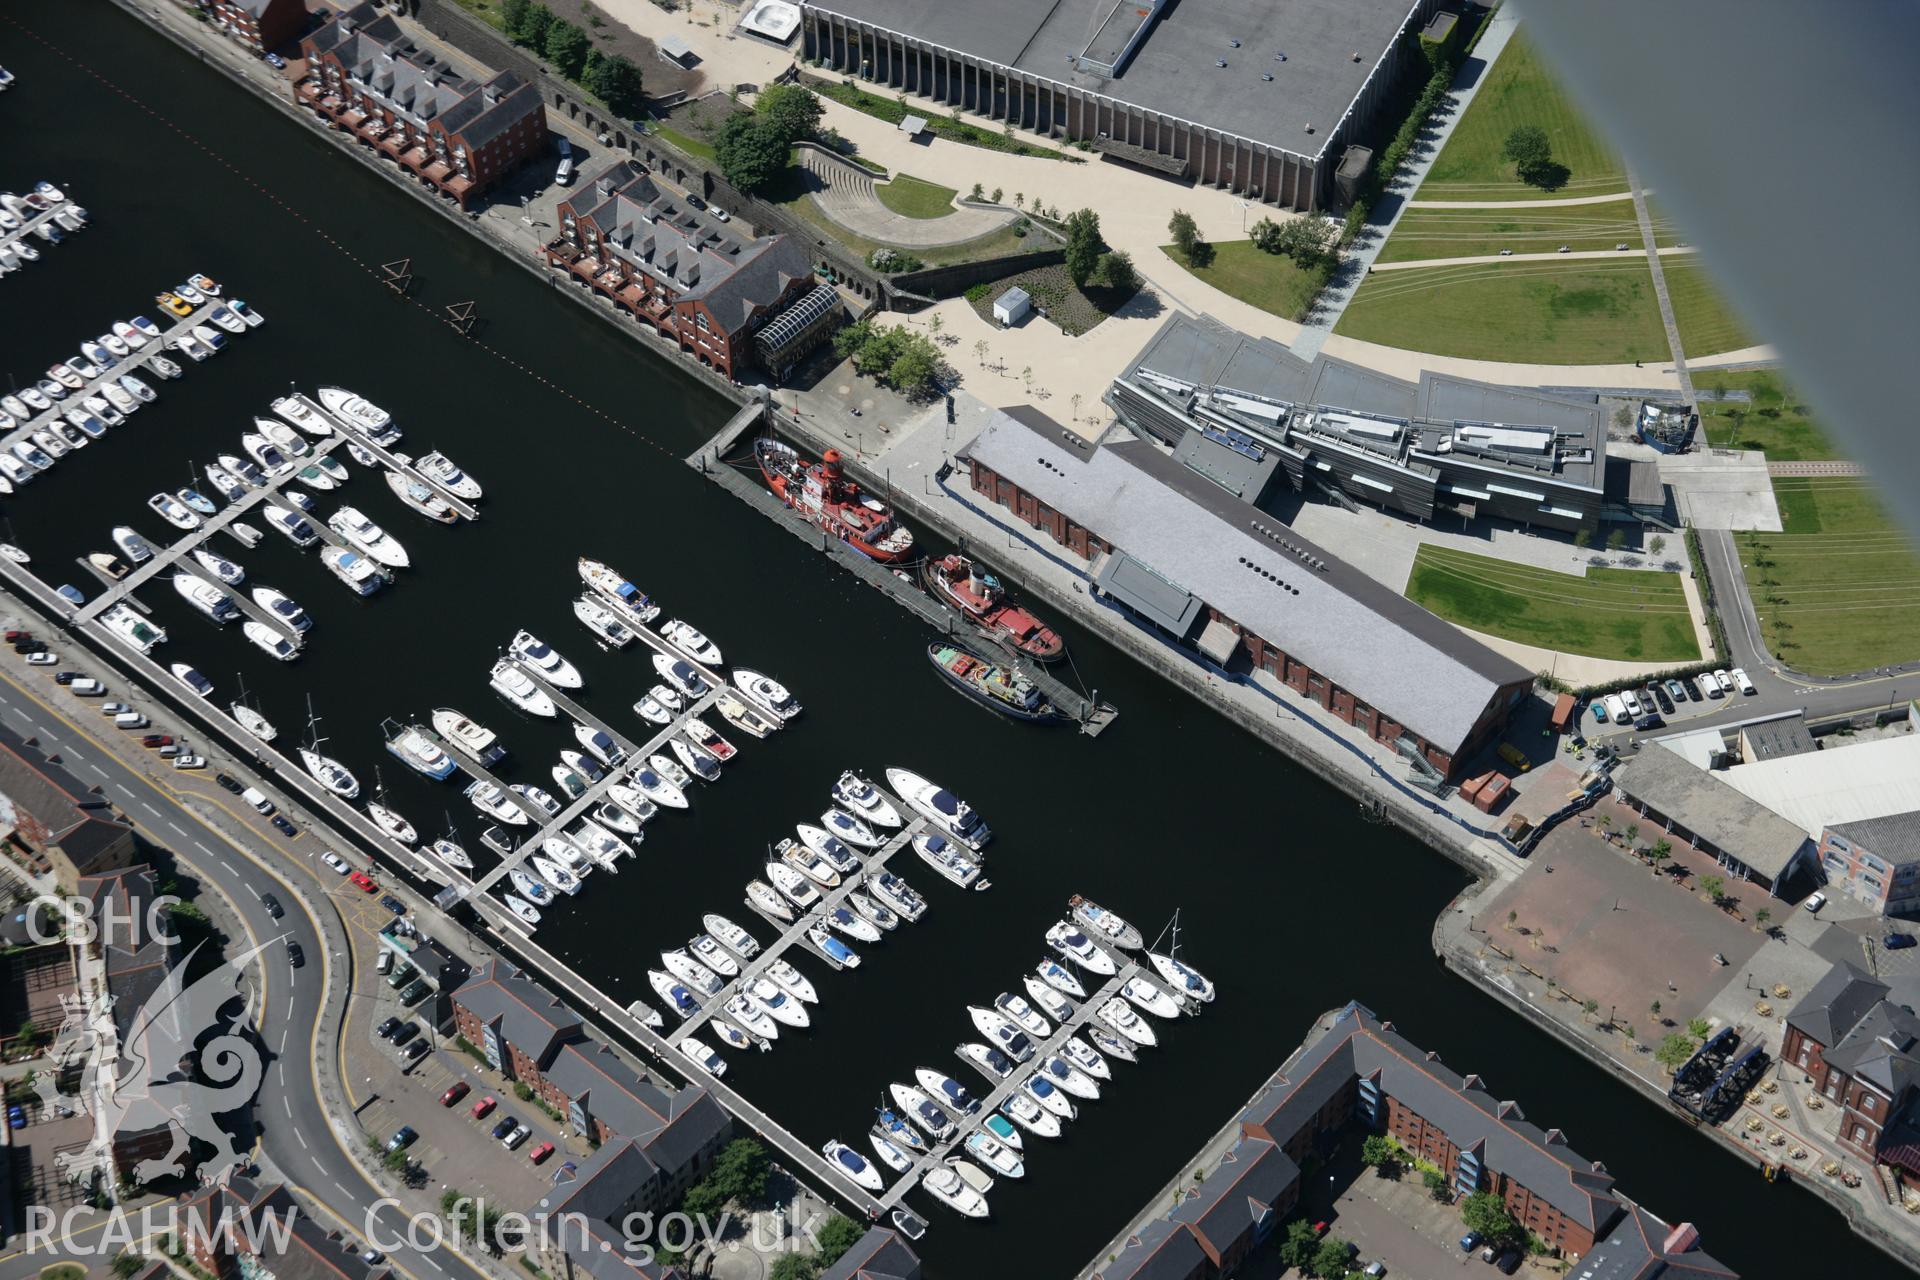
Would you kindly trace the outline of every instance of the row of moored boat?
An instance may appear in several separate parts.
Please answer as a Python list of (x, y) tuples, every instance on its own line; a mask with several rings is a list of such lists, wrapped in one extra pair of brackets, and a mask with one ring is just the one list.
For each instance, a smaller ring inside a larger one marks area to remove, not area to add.
[[(84, 230), (89, 223), (88, 211), (71, 201), (61, 189), (47, 181), (40, 181), (24, 196), (9, 191), (0, 193), (0, 276), (10, 274), (40, 259), (42, 250), (30, 241), (35, 240), (48, 247), (61, 243), (68, 234)], [(0, 76), (7, 74), (0, 67)]]

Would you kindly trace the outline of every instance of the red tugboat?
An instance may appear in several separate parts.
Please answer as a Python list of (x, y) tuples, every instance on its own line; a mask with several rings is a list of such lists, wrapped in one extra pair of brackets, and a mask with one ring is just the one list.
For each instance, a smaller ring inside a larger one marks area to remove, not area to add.
[(954, 606), (997, 638), (1024, 654), (1044, 663), (1058, 660), (1064, 652), (1063, 637), (1025, 609), (1007, 599), (1002, 585), (994, 575), (984, 572), (970, 559), (957, 553), (923, 563), (922, 572), (926, 587), (939, 599)]
[(791, 508), (873, 560), (889, 564), (910, 554), (914, 541), (911, 531), (896, 522), (884, 503), (866, 493), (842, 471), (839, 451), (829, 448), (821, 462), (808, 464), (791, 446), (771, 437), (760, 437), (754, 443), (755, 458), (770, 489)]

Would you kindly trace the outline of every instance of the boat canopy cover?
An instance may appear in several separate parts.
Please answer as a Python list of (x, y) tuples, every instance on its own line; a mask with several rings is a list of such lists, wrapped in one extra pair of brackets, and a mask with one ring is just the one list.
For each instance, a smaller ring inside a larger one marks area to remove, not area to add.
[(942, 813), (950, 817), (957, 814), (961, 804), (954, 795), (943, 788), (936, 788), (928, 803)]

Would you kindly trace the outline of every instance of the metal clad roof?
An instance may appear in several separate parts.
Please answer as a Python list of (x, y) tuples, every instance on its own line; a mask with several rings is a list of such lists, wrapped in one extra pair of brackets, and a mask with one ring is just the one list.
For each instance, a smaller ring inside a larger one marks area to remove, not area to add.
[(1097, 585), (1171, 633), (1184, 637), (1203, 604), (1191, 594), (1124, 552), (1115, 551), (1105, 562), (1097, 578)]

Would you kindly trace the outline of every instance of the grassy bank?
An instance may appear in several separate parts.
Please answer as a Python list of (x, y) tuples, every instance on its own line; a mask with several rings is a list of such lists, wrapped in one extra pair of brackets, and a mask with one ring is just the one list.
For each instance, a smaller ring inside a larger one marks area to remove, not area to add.
[(1428, 544), (1420, 546), (1406, 591), (1408, 597), (1451, 623), (1521, 643), (1604, 659), (1679, 663), (1700, 658), (1678, 573), (1590, 568), (1580, 577)]
[(1213, 245), (1215, 259), (1205, 267), (1191, 267), (1172, 245), (1161, 246), (1164, 253), (1182, 268), (1224, 292), (1265, 311), (1290, 320), (1298, 320), (1326, 281), (1322, 274), (1304, 270), (1290, 258), (1256, 249), (1250, 241), (1227, 241)]

